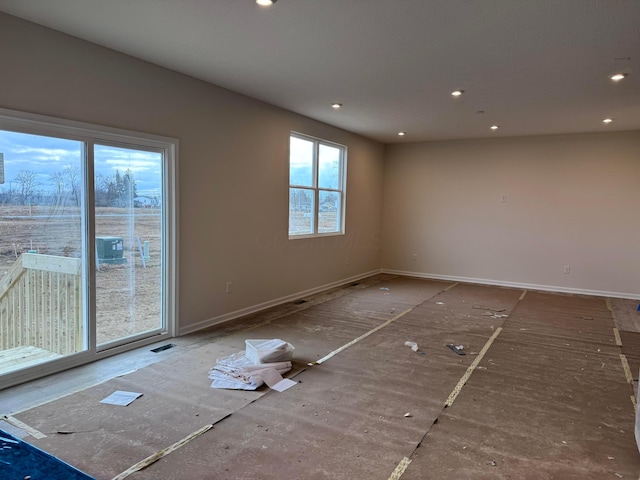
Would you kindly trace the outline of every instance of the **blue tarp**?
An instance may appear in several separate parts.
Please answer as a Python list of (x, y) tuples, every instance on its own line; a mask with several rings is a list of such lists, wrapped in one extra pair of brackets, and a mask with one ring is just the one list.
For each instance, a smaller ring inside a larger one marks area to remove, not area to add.
[(55, 457), (5, 432), (0, 429), (0, 480), (23, 480), (28, 477), (32, 480), (94, 480), (93, 478)]

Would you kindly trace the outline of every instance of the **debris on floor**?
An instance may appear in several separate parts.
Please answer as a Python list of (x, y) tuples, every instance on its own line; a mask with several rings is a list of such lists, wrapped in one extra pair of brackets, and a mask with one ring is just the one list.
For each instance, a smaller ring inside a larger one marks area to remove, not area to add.
[(100, 403), (105, 404), (115, 405), (122, 406), (127, 406), (131, 404), (131, 403), (144, 394), (136, 392), (116, 391), (107, 397), (100, 401)]
[(409, 412), (408, 412), (404, 414), (404, 417), (412, 417), (412, 414)]
[(280, 339), (248, 339), (244, 341), (246, 346), (245, 351), (246, 357), (254, 364), (268, 363), (290, 361), (292, 357), (294, 349), (293, 345)]
[(409, 347), (413, 350), (411, 351), (417, 352), (418, 350), (418, 344), (415, 342), (408, 341), (404, 342), (404, 345)]
[(464, 347), (465, 346), (459, 345), (447, 344), (446, 346), (459, 355), (466, 355), (466, 352), (463, 351)]
[(484, 316), (488, 316), (492, 318), (506, 318), (510, 315), (498, 313), (493, 311), (482, 312), (483, 317)]
[(478, 305), (473, 305), (474, 310), (475, 309), (486, 310), (493, 312), (503, 312), (506, 310), (504, 309), (497, 309), (489, 307)]
[(384, 291), (388, 291), (391, 290), (387, 287), (381, 287), (379, 289)]
[(218, 359), (215, 366), (209, 371), (209, 379), (213, 380), (211, 387), (214, 388), (246, 390), (255, 390), (265, 383), (265, 377), (271, 381), (275, 377), (274, 374), (281, 375), (291, 370), (291, 362), (280, 362), (260, 364), (255, 364), (246, 357), (245, 352), (239, 352), (226, 357)]
[(294, 349), (293, 345), (280, 339), (262, 340), (245, 340), (246, 348), (244, 352), (239, 352), (217, 360), (216, 365), (209, 371), (209, 377), (212, 381), (211, 388), (250, 390), (255, 390), (266, 383), (272, 389), (281, 392), (296, 384), (293, 380), (283, 378), (282, 374), (289, 372), (292, 367), (291, 361)]

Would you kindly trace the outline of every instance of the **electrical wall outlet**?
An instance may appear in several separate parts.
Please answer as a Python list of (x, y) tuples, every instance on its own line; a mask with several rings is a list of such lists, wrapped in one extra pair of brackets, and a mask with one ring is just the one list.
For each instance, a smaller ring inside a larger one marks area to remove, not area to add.
[(226, 287), (226, 293), (228, 294), (232, 293), (232, 282), (227, 282)]
[(563, 271), (564, 274), (570, 274), (570, 267), (569, 265), (565, 265)]

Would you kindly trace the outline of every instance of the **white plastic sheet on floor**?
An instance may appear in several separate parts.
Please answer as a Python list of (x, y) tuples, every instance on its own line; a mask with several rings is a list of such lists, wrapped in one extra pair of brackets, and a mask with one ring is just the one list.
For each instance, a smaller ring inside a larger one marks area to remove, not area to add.
[(264, 376), (268, 375), (270, 371), (274, 370), (280, 375), (290, 371), (292, 366), (291, 362), (283, 362), (260, 364), (254, 364), (246, 357), (244, 352), (240, 352), (227, 357), (218, 359), (216, 364), (209, 373), (209, 378), (213, 380), (211, 387), (216, 388), (251, 390), (255, 390), (264, 384)]

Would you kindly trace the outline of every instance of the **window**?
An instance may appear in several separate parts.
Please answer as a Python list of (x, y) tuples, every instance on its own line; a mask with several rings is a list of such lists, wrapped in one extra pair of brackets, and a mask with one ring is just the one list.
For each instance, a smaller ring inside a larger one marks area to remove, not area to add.
[(341, 145), (295, 133), (291, 133), (290, 141), (289, 238), (344, 234), (344, 226), (346, 171), (346, 147)]

